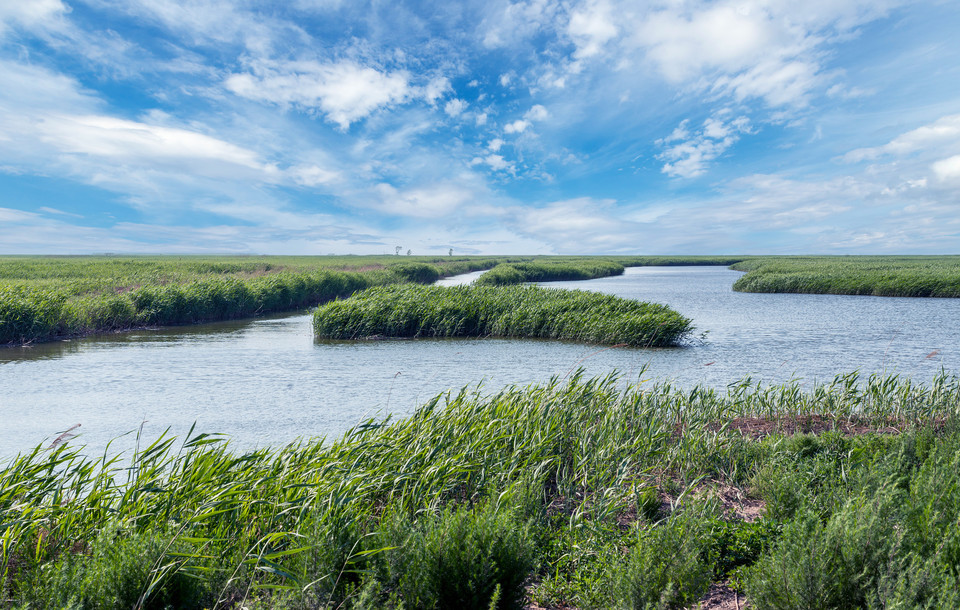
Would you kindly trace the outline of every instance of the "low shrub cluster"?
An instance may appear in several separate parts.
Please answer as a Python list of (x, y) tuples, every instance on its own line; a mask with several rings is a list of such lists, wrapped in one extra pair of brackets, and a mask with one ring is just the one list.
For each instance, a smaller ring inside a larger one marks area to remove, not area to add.
[[(519, 608), (530, 598), (541, 604), (585, 608), (678, 608), (693, 605), (713, 581), (745, 591), (754, 607), (954, 607), (960, 561), (960, 433), (956, 426), (960, 379), (941, 375), (926, 387), (885, 378), (865, 378), (854, 392), (844, 380), (805, 392), (735, 388), (723, 393), (705, 389), (679, 390), (665, 384), (624, 386), (617, 378), (577, 378), (506, 390), (490, 396), (467, 390), (438, 397), (401, 422), (367, 420), (334, 442), (303, 441), (281, 448), (234, 454), (222, 436), (188, 433), (182, 443), (165, 435), (128, 456), (89, 458), (72, 443), (55, 443), (12, 460), (0, 470), (0, 608)], [(887, 430), (894, 419), (904, 425), (902, 434), (744, 436), (729, 423), (752, 415), (760, 404), (783, 421), (817, 409), (825, 421), (857, 420)], [(734, 491), (767, 504), (761, 518), (748, 522), (726, 498)]]
[(474, 285), (507, 285), (531, 282), (586, 280), (623, 274), (625, 268), (618, 263), (607, 260), (582, 260), (567, 262), (525, 262), (503, 263), (497, 265), (475, 280)]
[(597, 293), (525, 286), (488, 287), (484, 286), (438, 287), (404, 285), (375, 287), (358, 293), (347, 299), (330, 302), (318, 308), (314, 315), (314, 330), (317, 337), (333, 339), (356, 339), (376, 336), (395, 337), (456, 337), (483, 336), (563, 339), (605, 344), (623, 344), (636, 347), (673, 345), (692, 329), (689, 320), (663, 305), (644, 303)]

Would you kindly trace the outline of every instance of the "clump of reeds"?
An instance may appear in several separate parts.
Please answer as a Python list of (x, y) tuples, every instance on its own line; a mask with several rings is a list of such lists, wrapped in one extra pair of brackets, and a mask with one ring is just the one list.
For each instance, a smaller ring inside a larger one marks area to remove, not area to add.
[(530, 282), (562, 281), (585, 280), (624, 274), (624, 267), (618, 263), (607, 260), (591, 260), (556, 262), (520, 262), (502, 263), (497, 265), (475, 280), (474, 285), (506, 285)]
[(376, 287), (358, 293), (347, 299), (330, 302), (320, 307), (314, 315), (314, 331), (319, 338), (356, 339), (375, 336), (392, 337), (459, 337), (482, 336), (562, 339), (612, 345), (621, 344), (637, 347), (674, 345), (691, 330), (691, 321), (665, 306), (635, 301), (598, 293), (526, 286), (494, 287), (475, 286), (455, 287), (432, 287), (406, 285)]

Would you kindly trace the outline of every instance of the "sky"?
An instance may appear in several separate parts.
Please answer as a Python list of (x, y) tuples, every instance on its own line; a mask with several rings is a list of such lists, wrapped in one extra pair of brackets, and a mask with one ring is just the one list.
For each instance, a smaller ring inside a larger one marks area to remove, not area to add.
[(231, 254), (377, 254), (408, 250), (416, 255), (481, 254), (960, 254), (960, 1), (868, 0), (462, 0), (414, 1), (316, 0), (0, 0), (0, 254), (168, 253)]

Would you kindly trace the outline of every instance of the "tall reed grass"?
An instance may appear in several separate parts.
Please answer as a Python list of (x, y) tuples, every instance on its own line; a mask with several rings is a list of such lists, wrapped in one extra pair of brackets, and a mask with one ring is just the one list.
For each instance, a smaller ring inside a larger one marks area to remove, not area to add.
[(637, 347), (674, 345), (691, 330), (691, 321), (663, 305), (644, 303), (591, 292), (518, 286), (500, 287), (475, 286), (457, 287), (429, 287), (408, 285), (375, 287), (355, 294), (349, 299), (334, 301), (321, 306), (314, 314), (314, 330), (317, 337), (335, 339), (356, 339), (376, 336), (393, 337), (456, 337), (479, 336), (545, 338), (581, 341), (611, 345), (621, 344)]
[[(189, 432), (182, 441), (166, 434), (126, 456), (89, 457), (71, 442), (40, 447), (7, 463), (0, 472), (0, 607), (235, 607), (316, 608), (339, 607), (491, 607), (520, 607), (524, 584), (533, 578), (545, 603), (575, 602), (584, 607), (644, 607), (644, 600), (694, 601), (711, 578), (726, 578), (729, 566), (741, 566), (741, 580), (762, 607), (779, 607), (775, 592), (836, 598), (948, 601), (953, 545), (938, 538), (960, 514), (960, 434), (950, 427), (960, 403), (960, 381), (942, 374), (927, 386), (871, 376), (851, 386), (852, 375), (806, 391), (741, 383), (724, 392), (677, 389), (662, 383), (624, 386), (616, 377), (557, 381), (484, 395), (473, 389), (439, 396), (402, 421), (365, 421), (332, 442), (302, 441), (280, 448), (234, 453), (222, 436)], [(852, 417), (888, 425), (895, 417), (918, 427), (899, 437), (773, 437), (755, 442), (723, 427), (726, 421), (760, 412), (780, 419), (814, 412), (837, 421)], [(741, 487), (764, 498), (786, 529), (781, 543), (777, 527), (746, 529), (698, 490), (709, 481)], [(841, 584), (807, 582), (803, 574), (849, 574)], [(667, 508), (641, 510), (651, 492), (673, 498)], [(748, 530), (765, 536), (748, 551), (735, 545)], [(902, 526), (873, 520), (889, 514), (906, 520)], [(882, 540), (881, 553), (856, 556)], [(833, 549), (822, 561), (811, 549)]]
[[(588, 379), (576, 376), (570, 381), (507, 389), (489, 396), (469, 389), (436, 397), (406, 420), (364, 421), (337, 440), (296, 442), (285, 447), (235, 454), (222, 436), (188, 432), (182, 441), (168, 435), (140, 443), (133, 455), (90, 457), (72, 442), (40, 447), (5, 464), (0, 472), (0, 607), (257, 607), (261, 608), (518, 607), (528, 580), (543, 603), (575, 603), (582, 607), (644, 607), (646, 600), (668, 600), (669, 607), (695, 600), (712, 578), (727, 578), (732, 565), (758, 607), (779, 607), (801, 599), (844, 608), (860, 600), (905, 604), (949, 604), (956, 591), (956, 546), (951, 527), (960, 516), (960, 434), (954, 424), (960, 399), (960, 380), (942, 374), (925, 386), (894, 378), (847, 376), (809, 390), (739, 383), (725, 393), (701, 388), (681, 390), (664, 383), (627, 385), (615, 377)], [(757, 441), (726, 427), (735, 418), (761, 413), (779, 419), (815, 413), (832, 422), (852, 418), (886, 427), (894, 420), (914, 426), (900, 436), (773, 436)], [(711, 485), (737, 486), (765, 500), (771, 526), (748, 526), (726, 515), (709, 493)], [(749, 547), (736, 546), (750, 531), (762, 537)]]

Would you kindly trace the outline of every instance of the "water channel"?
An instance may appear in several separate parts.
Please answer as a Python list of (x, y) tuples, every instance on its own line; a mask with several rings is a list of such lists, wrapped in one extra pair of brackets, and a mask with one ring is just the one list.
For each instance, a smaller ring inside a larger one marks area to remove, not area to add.
[[(310, 312), (250, 320), (132, 332), (0, 350), (0, 462), (50, 439), (75, 424), (90, 453), (102, 451), (108, 442), (143, 425), (145, 437), (152, 439), (168, 428), (182, 436), (195, 421), (199, 431), (228, 433), (236, 450), (281, 445), (302, 437), (334, 437), (364, 418), (406, 415), (437, 393), (480, 383), (485, 391), (566, 376), (581, 367), (590, 375), (618, 372), (625, 381), (668, 379), (683, 388), (701, 384), (719, 388), (748, 376), (772, 383), (796, 379), (807, 385), (847, 372), (898, 374), (927, 382), (942, 368), (952, 373), (960, 370), (960, 299), (927, 299), (735, 293), (730, 287), (740, 273), (720, 267), (649, 267), (628, 269), (622, 277), (552, 284), (668, 304), (694, 321), (696, 337), (683, 347), (660, 349), (610, 349), (566, 342), (481, 339), (359, 342), (318, 342), (312, 338)], [(114, 443), (114, 449), (131, 446), (132, 434)]]

